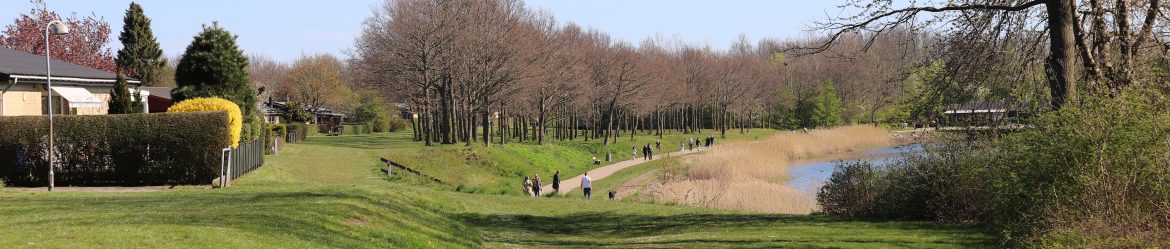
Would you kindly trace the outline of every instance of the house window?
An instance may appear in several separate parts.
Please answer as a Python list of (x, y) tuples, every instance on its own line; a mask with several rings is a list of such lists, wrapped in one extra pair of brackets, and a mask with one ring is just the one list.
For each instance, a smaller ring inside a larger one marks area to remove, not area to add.
[(51, 97), (53, 104), (53, 114), (58, 115), (63, 114), (64, 106), (61, 96), (44, 97), (43, 95), (41, 103), (42, 115), (48, 115), (48, 102)]

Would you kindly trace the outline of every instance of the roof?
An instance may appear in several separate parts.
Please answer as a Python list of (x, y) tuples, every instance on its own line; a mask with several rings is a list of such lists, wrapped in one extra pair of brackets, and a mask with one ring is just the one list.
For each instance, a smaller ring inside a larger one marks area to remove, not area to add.
[[(36, 80), (45, 80), (45, 56), (32, 54), (10, 48), (0, 47), (0, 74), (7, 75), (12, 78), (20, 78)], [(54, 59), (52, 62), (52, 80), (86, 83), (113, 83), (117, 76), (113, 73), (99, 70), (80, 65)], [(141, 83), (138, 80), (127, 78), (127, 81), (131, 83)]]
[(150, 96), (154, 96), (161, 97), (167, 99), (173, 99), (171, 95), (171, 92), (172, 88), (170, 87), (139, 87), (138, 89), (144, 90), (148, 91)]
[(944, 114), (980, 113), (999, 113), (1011, 111), (1017, 109), (1018, 104), (998, 103), (990, 103), (970, 102), (972, 103), (957, 104), (948, 106)]

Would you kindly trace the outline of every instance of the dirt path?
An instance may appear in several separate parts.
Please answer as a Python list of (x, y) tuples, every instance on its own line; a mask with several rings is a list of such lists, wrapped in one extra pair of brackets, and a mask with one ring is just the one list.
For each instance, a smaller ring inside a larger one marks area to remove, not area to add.
[[(591, 180), (595, 182), (609, 176), (618, 171), (647, 162), (662, 159), (663, 155), (655, 155), (654, 160), (644, 160), (639, 158), (623, 161), (602, 167), (596, 168), (587, 172), (590, 176)], [(562, 180), (560, 184), (561, 188), (558, 194), (566, 194), (581, 186), (581, 178), (585, 175), (579, 175), (572, 178)], [(700, 148), (695, 150), (685, 151), (677, 151), (667, 152), (666, 156), (676, 156), (699, 152)], [(540, 187), (545, 190), (552, 190), (551, 182), (550, 184)]]

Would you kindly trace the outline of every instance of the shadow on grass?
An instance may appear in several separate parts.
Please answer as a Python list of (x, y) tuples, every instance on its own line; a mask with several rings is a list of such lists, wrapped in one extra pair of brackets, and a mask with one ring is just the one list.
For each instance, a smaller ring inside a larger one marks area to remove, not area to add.
[(721, 246), (757, 248), (768, 248), (796, 246), (809, 248), (850, 246), (885, 247), (990, 247), (994, 241), (991, 237), (969, 226), (943, 225), (925, 222), (867, 222), (843, 220), (821, 216), (774, 215), (762, 214), (697, 214), (651, 215), (625, 214), (610, 212), (593, 212), (558, 216), (460, 214), (453, 216), (457, 219), (486, 231), (485, 238), (491, 242), (516, 245), (535, 246), (604, 247), (693, 247), (706, 244)]
[[(239, 236), (259, 236), (262, 244), (277, 244), (290, 243), (289, 237), (313, 247), (357, 248), (418, 247), (432, 246), (431, 241), (457, 247), (479, 247), (478, 233), (465, 225), (389, 195), (335, 190), (304, 190), (284, 192), (225, 191), (219, 192), (159, 193), (140, 195), (77, 195), (12, 199), (0, 198), (20, 205), (0, 205), (0, 211), (21, 214), (33, 213), (46, 215), (34, 217), (18, 215), (0, 222), (8, 227), (59, 227), (92, 228), (98, 231), (109, 224), (132, 225), (168, 225), (176, 227), (198, 227), (225, 228), (243, 231)], [(175, 245), (194, 245), (200, 241), (174, 241)], [(359, 220), (370, 223), (365, 225), (353, 225), (351, 220)], [(86, 214), (103, 214), (98, 216)]]
[(327, 136), (317, 136), (311, 137), (298, 144), (320, 145), (325, 146), (342, 147), (362, 149), (387, 149), (400, 148), (419, 147), (418, 142), (411, 141), (409, 133), (403, 132), (396, 132), (392, 133), (380, 133), (361, 135)]

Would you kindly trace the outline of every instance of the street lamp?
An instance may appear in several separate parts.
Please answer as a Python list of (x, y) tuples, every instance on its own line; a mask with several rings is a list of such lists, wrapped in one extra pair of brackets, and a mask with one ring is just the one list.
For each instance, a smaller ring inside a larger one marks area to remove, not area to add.
[(48, 91), (47, 97), (49, 120), (49, 156), (48, 191), (52, 191), (54, 187), (54, 183), (55, 153), (53, 131), (53, 107), (51, 75), (51, 56), (49, 47), (49, 35), (51, 30), (53, 35), (65, 35), (70, 33), (69, 27), (58, 19), (53, 21), (49, 22), (45, 28), (45, 45), (46, 67), (46, 79)]

